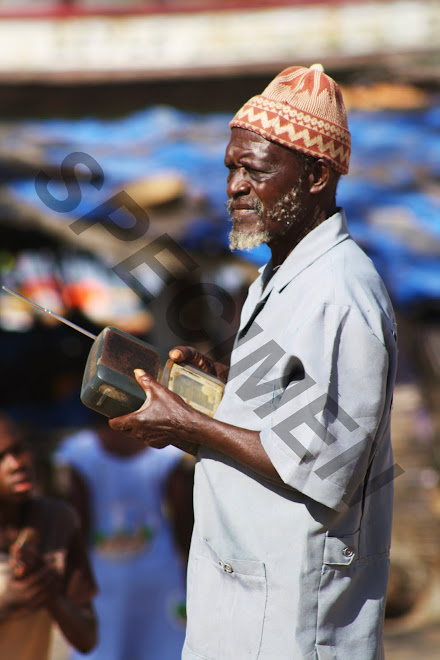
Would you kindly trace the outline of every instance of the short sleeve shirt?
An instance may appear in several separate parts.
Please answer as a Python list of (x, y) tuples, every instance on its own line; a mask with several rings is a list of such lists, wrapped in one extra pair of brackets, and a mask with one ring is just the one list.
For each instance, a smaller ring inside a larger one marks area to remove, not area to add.
[(394, 466), (390, 441), (390, 413), (396, 366), (396, 339), (394, 315), (388, 294), (372, 263), (350, 236), (342, 209), (307, 235), (269, 279), (271, 264), (267, 264), (249, 290), (231, 360), (229, 379), (216, 418), (226, 423), (260, 432), (261, 443), (286, 486), (274, 486), (229, 457), (202, 447), (195, 475), (195, 522), (188, 573), (188, 625), (184, 659), (228, 660), (236, 658), (279, 660), (352, 658), (370, 660), (382, 658), (382, 625), (389, 564)]

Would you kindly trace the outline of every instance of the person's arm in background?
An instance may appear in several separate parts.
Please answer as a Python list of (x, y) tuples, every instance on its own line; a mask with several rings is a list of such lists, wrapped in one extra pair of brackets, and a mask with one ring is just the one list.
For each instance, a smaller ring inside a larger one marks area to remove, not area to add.
[(80, 527), (76, 529), (67, 556), (65, 594), (61, 594), (49, 604), (48, 609), (69, 643), (83, 653), (90, 651), (97, 643), (97, 623), (92, 604), (92, 598), (96, 591), (96, 586), (89, 564), (85, 542), (89, 536), (91, 527), (89, 499), (89, 492), (85, 481), (76, 469), (66, 464), (58, 464), (56, 468), (56, 483), (59, 496), (70, 504), (75, 510), (78, 515)]
[(189, 456), (185, 456), (176, 466), (170, 474), (167, 482), (165, 494), (174, 533), (175, 541), (181, 556), (186, 564), (188, 556), (193, 526), (194, 521), (193, 506), (193, 490), (194, 468), (194, 460)]
[(97, 641), (97, 622), (92, 603), (92, 599), (96, 593), (96, 586), (87, 555), (84, 536), (81, 530), (76, 516), (71, 514), (69, 522), (73, 521), (74, 527), (69, 547), (67, 551), (65, 575), (62, 588), (46, 602), (46, 606), (54, 620), (69, 643), (81, 652), (86, 653), (93, 649)]
[(15, 609), (25, 609), (33, 611), (40, 608), (46, 608), (70, 644), (83, 653), (90, 651), (96, 645), (97, 635), (97, 624), (91, 601), (96, 591), (96, 587), (86, 554), (84, 542), (80, 533), (78, 518), (70, 507), (64, 509), (62, 518), (54, 516), (53, 523), (59, 529), (66, 525), (71, 540), (67, 549), (66, 568), (64, 575), (47, 563), (43, 555), (36, 551), (19, 554), (10, 553), (11, 577), (0, 599), (0, 620), (6, 620)]
[(91, 530), (90, 503), (90, 497), (88, 488), (86, 482), (80, 473), (72, 466), (66, 463), (61, 462), (55, 466), (55, 477), (57, 494), (71, 505), (76, 511), (79, 517), (83, 534), (87, 543), (89, 538)]
[(87, 653), (93, 649), (97, 641), (97, 620), (91, 602), (79, 604), (73, 602), (61, 593), (47, 603), (47, 608), (53, 619), (58, 625), (66, 640), (74, 647), (82, 653)]

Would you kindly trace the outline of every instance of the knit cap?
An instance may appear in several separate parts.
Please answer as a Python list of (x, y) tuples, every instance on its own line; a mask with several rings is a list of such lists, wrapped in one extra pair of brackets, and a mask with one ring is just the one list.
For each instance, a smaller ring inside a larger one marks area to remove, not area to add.
[(350, 159), (351, 137), (348, 128), (347, 115), (340, 88), (332, 78), (325, 74), (322, 65), (316, 64), (309, 68), (294, 66), (287, 68), (277, 75), (261, 94), (253, 97), (240, 109), (230, 123), (230, 128), (239, 127), (255, 132), (267, 139), (303, 153), (327, 160), (341, 174), (347, 174)]

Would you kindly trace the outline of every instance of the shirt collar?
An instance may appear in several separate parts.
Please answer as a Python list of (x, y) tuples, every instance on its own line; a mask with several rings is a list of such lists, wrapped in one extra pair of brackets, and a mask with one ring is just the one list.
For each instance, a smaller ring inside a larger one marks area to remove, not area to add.
[[(336, 245), (349, 237), (349, 233), (344, 210), (341, 207), (334, 215), (328, 218), (305, 236), (295, 247), (269, 281), (264, 291), (264, 297), (273, 289), (280, 291), (301, 272)], [(265, 269), (271, 270), (271, 259), (267, 264), (259, 269), (260, 275), (259, 279), (263, 280)]]

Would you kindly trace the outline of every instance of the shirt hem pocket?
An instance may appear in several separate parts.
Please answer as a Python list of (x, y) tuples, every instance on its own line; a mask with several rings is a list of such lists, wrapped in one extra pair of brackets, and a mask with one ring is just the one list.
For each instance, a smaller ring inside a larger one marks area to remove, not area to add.
[(191, 571), (193, 583), (188, 590), (188, 624), (185, 644), (189, 652), (206, 660), (227, 660), (244, 657), (255, 660), (259, 657), (265, 617), (267, 594), (266, 569), (264, 562), (256, 560), (237, 559), (218, 553), (214, 549), (205, 539), (198, 538), (194, 550)]

